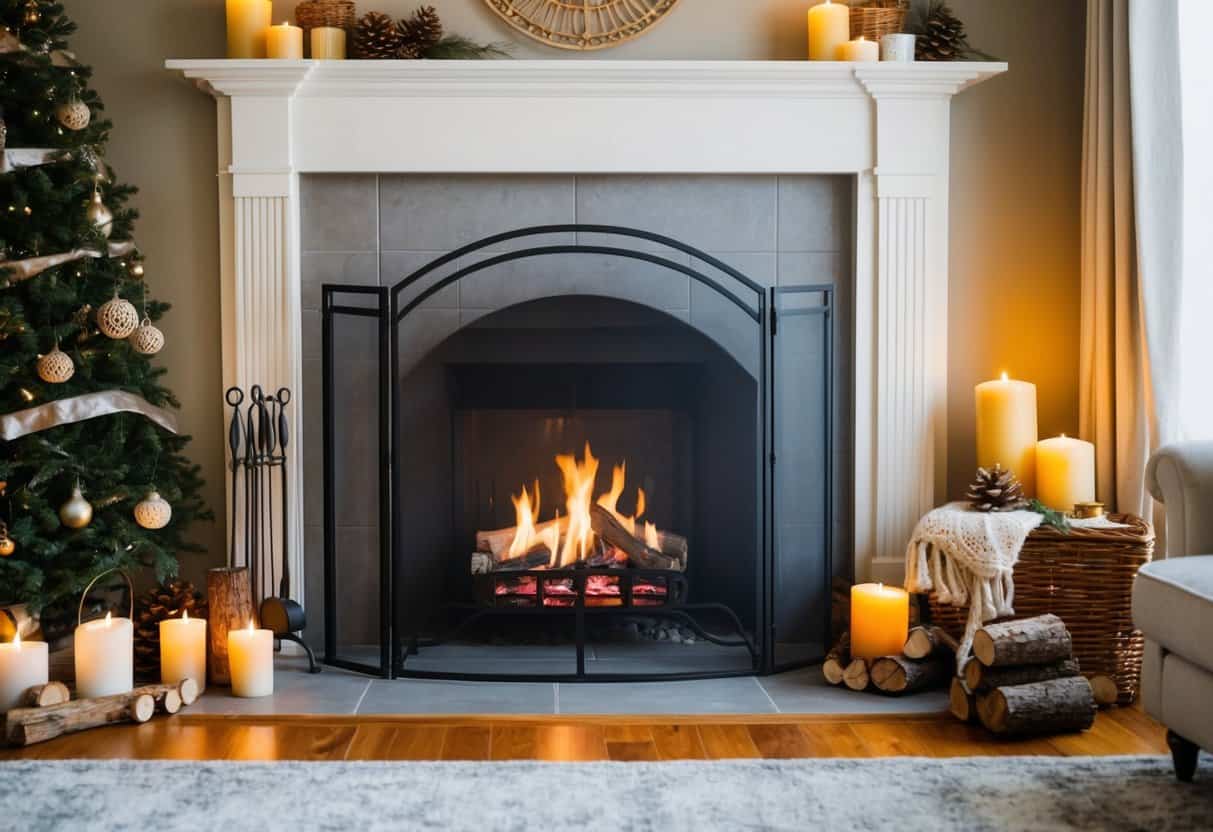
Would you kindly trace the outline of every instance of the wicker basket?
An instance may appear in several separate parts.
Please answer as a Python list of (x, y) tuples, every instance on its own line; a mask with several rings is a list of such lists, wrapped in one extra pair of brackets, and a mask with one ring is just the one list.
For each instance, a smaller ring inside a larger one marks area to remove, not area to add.
[[(1016, 616), (1028, 617), (1051, 612), (1063, 619), (1073, 638), (1074, 653), (1085, 675), (1107, 675), (1116, 682), (1120, 704), (1131, 704), (1138, 696), (1144, 641), (1142, 634), (1132, 626), (1131, 593), (1136, 571), (1153, 557), (1154, 535), (1150, 525), (1134, 516), (1112, 515), (1110, 519), (1127, 527), (1107, 529), (1074, 529), (1066, 535), (1050, 527), (1040, 527), (1027, 538), (1014, 571)], [(963, 633), (967, 610), (940, 604), (933, 594), (930, 599), (931, 620), (956, 636)]]
[(307, 32), (314, 28), (323, 27), (340, 28), (352, 33), (357, 18), (354, 0), (306, 0), (295, 7), (296, 24)]
[(903, 31), (903, 25), (909, 9), (909, 0), (870, 0), (850, 6), (850, 38), (855, 39), (861, 37), (879, 43), (880, 38), (884, 35)]

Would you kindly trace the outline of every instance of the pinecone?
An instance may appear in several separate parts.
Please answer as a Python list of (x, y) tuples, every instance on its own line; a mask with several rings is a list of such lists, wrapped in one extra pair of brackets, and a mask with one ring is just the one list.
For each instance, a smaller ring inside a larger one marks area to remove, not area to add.
[(962, 59), (969, 51), (963, 22), (956, 18), (948, 6), (942, 3), (932, 6), (923, 27), (916, 40), (916, 61), (949, 61)]
[(1010, 511), (1022, 508), (1026, 505), (1022, 485), (1012, 472), (996, 465), (991, 469), (979, 468), (975, 479), (966, 493), (966, 497), (977, 511), (994, 512)]
[(426, 51), (438, 43), (443, 38), (443, 26), (435, 7), (426, 5), (417, 9), (411, 17), (402, 19), (397, 25), (401, 40), (398, 56), (404, 59), (424, 57)]
[(177, 580), (155, 587), (136, 599), (134, 618), (134, 667), (136, 678), (145, 681), (160, 681), (159, 623), (167, 619), (181, 617), (183, 611), (187, 611), (191, 617), (206, 618), (207, 602), (189, 581)]
[(393, 59), (397, 57), (401, 44), (401, 35), (391, 16), (377, 12), (369, 12), (358, 20), (355, 40), (357, 57), (365, 59)]

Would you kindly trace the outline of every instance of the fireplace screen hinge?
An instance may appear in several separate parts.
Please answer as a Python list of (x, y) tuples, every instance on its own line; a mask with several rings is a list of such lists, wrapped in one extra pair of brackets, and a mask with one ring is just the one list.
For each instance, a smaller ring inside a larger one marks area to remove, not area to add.
[(773, 306), (770, 307), (770, 324), (771, 334), (773, 335), (777, 334), (778, 321), (777, 320), (777, 309)]
[(776, 464), (776, 454), (772, 451), (769, 455), (769, 462), (771, 467), (774, 468)]

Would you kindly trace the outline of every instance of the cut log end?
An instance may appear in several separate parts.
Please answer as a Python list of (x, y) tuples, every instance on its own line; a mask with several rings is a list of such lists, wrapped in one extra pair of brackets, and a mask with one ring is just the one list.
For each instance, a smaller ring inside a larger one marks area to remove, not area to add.
[(954, 656), (959, 646), (957, 641), (939, 627), (931, 626), (919, 626), (910, 631), (903, 649), (903, 654), (908, 658), (917, 660), (923, 659), (937, 651), (950, 650)]
[(156, 709), (156, 699), (150, 694), (143, 694), (134, 695), (130, 700), (129, 705), (129, 715), (131, 720), (136, 723), (144, 723), (150, 720), (154, 714)]
[(71, 697), (69, 688), (61, 682), (56, 681), (32, 687), (26, 691), (24, 698), (24, 704), (29, 707), (46, 707), (61, 704), (69, 701)]
[(925, 690), (945, 684), (952, 672), (951, 664), (944, 655), (938, 654), (933, 657), (917, 661), (901, 656), (887, 656), (876, 659), (871, 663), (870, 674), (872, 684), (883, 693), (899, 695)]
[(963, 682), (959, 678), (953, 677), (949, 693), (949, 709), (953, 716), (963, 722), (973, 722), (977, 717), (975, 696), (967, 691)]
[(849, 633), (844, 633), (837, 643), (827, 654), (823, 662), (822, 669), (825, 680), (832, 685), (838, 685), (842, 684), (845, 670), (850, 661), (849, 640)]
[(857, 691), (865, 690), (868, 686), (870, 681), (869, 668), (867, 660), (860, 658), (855, 658), (846, 666), (843, 676), (844, 683), (849, 689)]
[(184, 706), (192, 705), (197, 699), (200, 694), (200, 686), (197, 680), (190, 678), (185, 678), (180, 681), (177, 686), (177, 691)]
[(1119, 698), (1119, 689), (1114, 679), (1106, 675), (1099, 674), (1088, 677), (1095, 701), (1098, 705), (1106, 707), (1116, 704)]

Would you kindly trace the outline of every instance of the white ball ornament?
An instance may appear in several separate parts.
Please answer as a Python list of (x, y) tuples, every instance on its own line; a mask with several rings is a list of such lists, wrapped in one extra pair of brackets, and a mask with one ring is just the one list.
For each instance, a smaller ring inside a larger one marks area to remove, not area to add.
[(86, 219), (104, 236), (108, 238), (112, 232), (114, 216), (111, 210), (103, 203), (100, 191), (95, 191), (86, 210)]
[(158, 492), (152, 491), (134, 507), (134, 518), (138, 525), (146, 529), (155, 530), (164, 528), (171, 520), (172, 512), (171, 505), (160, 496)]
[(62, 126), (70, 130), (77, 131), (87, 128), (91, 122), (91, 112), (87, 104), (76, 98), (74, 98), (57, 106), (55, 113), (57, 119)]
[(93, 515), (93, 507), (83, 496), (80, 488), (76, 485), (70, 498), (59, 509), (59, 516), (63, 525), (69, 528), (76, 529), (84, 528), (91, 522)]
[(161, 330), (152, 325), (150, 318), (145, 316), (139, 326), (130, 336), (129, 341), (135, 351), (141, 354), (150, 355), (158, 353), (163, 347), (165, 343), (165, 338)]
[(119, 340), (127, 338), (134, 332), (140, 321), (137, 310), (133, 304), (115, 294), (114, 298), (102, 305), (97, 311), (97, 324), (101, 332), (110, 338)]
[(43, 381), (54, 384), (66, 382), (73, 376), (75, 370), (73, 361), (69, 355), (61, 351), (57, 345), (52, 351), (40, 357), (37, 363), (37, 371), (39, 376)]

